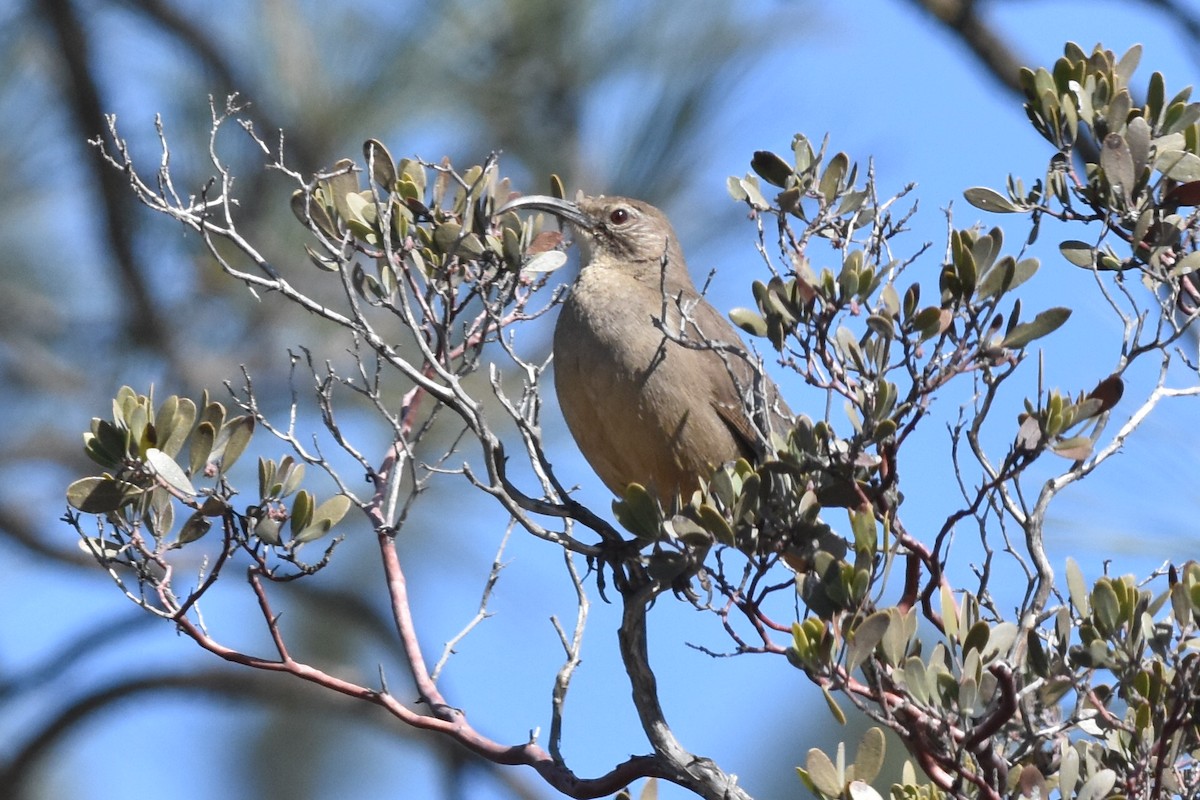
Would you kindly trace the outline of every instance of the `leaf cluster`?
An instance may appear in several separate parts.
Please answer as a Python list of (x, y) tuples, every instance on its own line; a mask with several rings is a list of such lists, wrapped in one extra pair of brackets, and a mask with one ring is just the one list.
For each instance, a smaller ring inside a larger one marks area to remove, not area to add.
[[(989, 371), (1018, 359), (1026, 347), (1062, 326), (1072, 313), (1068, 307), (1050, 308), (1026, 320), (1014, 291), (1037, 273), (1038, 260), (1005, 254), (1002, 230), (952, 229), (934, 303), (923, 302), (921, 281), (900, 282), (907, 265), (887, 256), (886, 243), (903, 230), (903, 219), (892, 219), (885, 203), (865, 202), (874, 192), (873, 183), (857, 188), (858, 168), (841, 153), (826, 161), (824, 145), (816, 154), (804, 136), (795, 137), (792, 164), (774, 153), (758, 152), (751, 164), (757, 175), (730, 181), (733, 195), (778, 219), (781, 246), (790, 273), (753, 285), (756, 309), (735, 309), (729, 316), (743, 331), (767, 339), (778, 353), (817, 367), (805, 375), (810, 384), (842, 394), (855, 437), (846, 442), (848, 452), (858, 453), (904, 434), (922, 414), (932, 393), (957, 375), (980, 370)], [(841, 262), (836, 266), (813, 270), (805, 249), (811, 239), (830, 240)], [(758, 177), (781, 189), (770, 202), (761, 193)], [(805, 225), (799, 234), (792, 229), (792, 219)]]
[[(259, 460), (259, 501), (239, 514), (231, 504), (236, 492), (226, 475), (248, 447), (255, 429), (255, 417), (249, 413), (231, 417), (224, 405), (204, 395), (200, 403), (173, 394), (155, 408), (153, 393), (142, 395), (125, 385), (114, 398), (112, 420), (95, 418), (83, 436), (85, 453), (106, 472), (76, 480), (66, 489), (69, 506), (102, 522), (102, 536), (84, 538), (83, 548), (104, 561), (116, 560), (137, 567), (144, 576), (154, 572), (146, 568), (169, 551), (186, 546), (208, 534), (214, 519), (223, 520), (229, 536), (241, 531), (256, 541), (286, 552), (327, 535), (349, 510), (351, 498), (339, 493), (318, 504), (310, 491), (300, 489), (305, 467), (287, 455), (278, 464), (270, 459)], [(281, 534), (281, 523), (290, 521), (291, 535), (285, 543)], [(176, 527), (177, 507), (189, 513)], [(290, 510), (282, 501), (294, 495)]]
[(1080, 268), (1120, 272), (1136, 270), (1153, 290), (1165, 288), (1187, 314), (1196, 308), (1195, 288), (1182, 279), (1200, 267), (1193, 231), (1197, 212), (1185, 210), (1200, 203), (1200, 103), (1190, 102), (1191, 87), (1169, 94), (1163, 74), (1155, 71), (1141, 93), (1131, 83), (1143, 49), (1137, 44), (1120, 57), (1098, 45), (1089, 53), (1071, 42), (1051, 69), (1022, 70), (1020, 80), (1026, 99), (1025, 108), (1035, 130), (1056, 148), (1044, 176), (1027, 191), (1020, 180), (1009, 176), (1005, 192), (979, 186), (965, 191), (967, 201), (984, 210), (1001, 213), (1030, 213), (1034, 220), (1031, 241), (1043, 214), (1067, 221), (1099, 222), (1101, 233), (1092, 241), (1066, 239), (1058, 246), (1066, 261)]
[[(356, 263), (351, 270), (352, 284), (362, 300), (387, 307), (396, 303), (398, 291), (423, 285), (427, 300), (437, 298), (457, 308), (466, 300), (452, 301), (459, 293), (488, 295), (512, 293), (514, 279), (546, 271), (527, 259), (536, 232), (511, 212), (498, 226), (493, 223), (493, 211), (511, 195), (508, 179), (498, 179), (494, 160), (457, 173), (447, 161), (435, 165), (409, 158), (395, 160), (382, 143), (370, 139), (363, 146), (365, 168), (348, 159), (341, 159), (313, 186), (293, 192), (292, 209), (297, 218), (327, 245), (344, 243), (375, 261), (371, 271)], [(344, 259), (337, 246), (321, 251), (308, 246), (309, 259), (323, 271), (338, 271)], [(360, 182), (363, 173), (370, 179), (367, 187)]]

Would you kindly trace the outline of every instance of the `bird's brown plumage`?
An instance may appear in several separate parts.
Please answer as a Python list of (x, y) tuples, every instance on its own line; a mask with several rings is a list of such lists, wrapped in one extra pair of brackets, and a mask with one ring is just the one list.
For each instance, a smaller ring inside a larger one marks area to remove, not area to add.
[[(641, 201), (620, 197), (590, 197), (571, 203), (555, 198), (536, 196), (517, 199), (506, 207), (545, 210), (573, 224), (584, 250), (582, 270), (563, 306), (554, 334), (555, 387), (563, 415), (584, 456), (610, 490), (621, 495), (629, 483), (643, 483), (667, 503), (678, 494), (686, 498), (717, 465), (742, 456), (753, 459), (761, 453), (764, 424), (781, 430), (790, 415), (771, 379), (756, 373), (744, 356), (746, 350), (731, 323), (696, 291), (671, 224), (659, 210)], [(747, 407), (766, 409), (757, 425), (751, 422)]]

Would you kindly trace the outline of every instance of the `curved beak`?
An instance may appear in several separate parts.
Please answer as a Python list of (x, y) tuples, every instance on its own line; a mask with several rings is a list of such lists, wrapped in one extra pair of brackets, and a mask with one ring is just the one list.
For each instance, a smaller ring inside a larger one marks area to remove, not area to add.
[(496, 210), (497, 215), (513, 210), (528, 209), (550, 213), (567, 222), (584, 230), (593, 230), (597, 224), (597, 220), (587, 214), (575, 203), (567, 200), (546, 195), (528, 195), (511, 200)]

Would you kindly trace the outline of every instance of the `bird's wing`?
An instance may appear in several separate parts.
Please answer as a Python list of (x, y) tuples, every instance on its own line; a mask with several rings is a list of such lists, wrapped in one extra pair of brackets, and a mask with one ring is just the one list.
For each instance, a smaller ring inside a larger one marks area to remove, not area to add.
[(762, 449), (758, 435), (755, 431), (741, 404), (731, 405), (714, 400), (711, 404), (717, 414), (725, 424), (733, 435), (743, 456), (750, 462), (754, 462), (760, 457)]
[[(756, 378), (751, 363), (735, 354), (724, 354), (715, 350), (710, 354), (715, 358), (724, 358), (731, 377), (712, 386), (712, 407), (734, 436), (743, 455), (752, 461), (761, 456), (763, 448), (762, 436), (748, 414), (748, 405), (756, 410), (761, 407), (770, 412), (763, 415), (760, 428), (767, 430), (766, 420), (770, 419), (772, 427), (778, 430), (789, 424), (791, 413), (783, 401), (773, 380), (764, 374), (762, 387), (756, 387)], [(745, 349), (742, 339), (729, 321), (713, 306), (698, 295), (696, 304), (689, 314), (691, 324), (684, 334), (694, 337), (698, 335), (708, 342), (729, 344)], [(756, 398), (748, 403), (747, 396), (758, 388), (765, 390), (765, 398)]]

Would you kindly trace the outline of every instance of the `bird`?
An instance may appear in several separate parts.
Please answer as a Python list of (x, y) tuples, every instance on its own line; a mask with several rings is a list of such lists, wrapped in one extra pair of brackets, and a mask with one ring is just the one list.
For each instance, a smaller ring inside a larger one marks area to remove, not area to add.
[(678, 239), (665, 213), (643, 201), (619, 196), (579, 196), (574, 202), (546, 195), (527, 195), (507, 202), (497, 213), (521, 209), (546, 212), (571, 225), (582, 251), (580, 272), (563, 304), (553, 334), (554, 386), (563, 417), (584, 458), (609, 490), (621, 498), (632, 483), (645, 487), (664, 505), (687, 501), (718, 466), (735, 459), (762, 460), (771, 430), (785, 434), (792, 415), (772, 380), (756, 368), (734, 326), (695, 288)]

